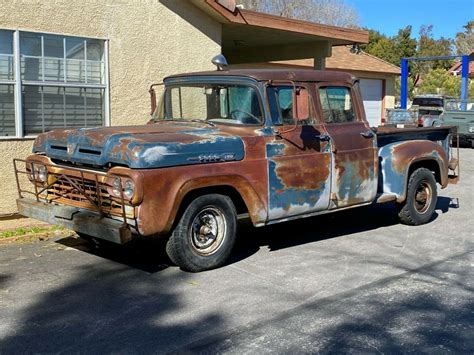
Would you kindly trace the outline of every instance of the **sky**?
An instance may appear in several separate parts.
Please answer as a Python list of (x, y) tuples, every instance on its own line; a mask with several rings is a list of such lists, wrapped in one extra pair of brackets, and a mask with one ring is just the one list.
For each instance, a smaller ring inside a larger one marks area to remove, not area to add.
[(389, 36), (395, 35), (400, 28), (404, 28), (408, 25), (412, 25), (412, 35), (417, 38), (420, 25), (433, 25), (433, 34), (435, 38), (445, 37), (450, 38), (454, 38), (457, 32), (463, 32), (463, 26), (470, 20), (474, 20), (474, 0), (396, 0), (392, 1), (376, 0), (346, 0), (346, 2), (354, 7), (358, 13), (360, 18), (360, 26), (371, 28)]

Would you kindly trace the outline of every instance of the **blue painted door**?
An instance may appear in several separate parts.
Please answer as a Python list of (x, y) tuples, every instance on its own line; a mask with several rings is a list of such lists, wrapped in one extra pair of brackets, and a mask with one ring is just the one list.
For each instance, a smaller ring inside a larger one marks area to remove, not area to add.
[(266, 153), (268, 162), (269, 188), (268, 194), (269, 220), (283, 219), (298, 215), (302, 215), (328, 209), (329, 204), (331, 175), (331, 155), (329, 142), (324, 140), (325, 132), (322, 125), (315, 123), (314, 112), (314, 106), (307, 89), (303, 87), (298, 88), (298, 95), (295, 95), (293, 87), (284, 86), (269, 88), (268, 98), (272, 113), (272, 118), (275, 124), (274, 129), (281, 133), (268, 140), (266, 146)]
[(362, 102), (358, 90), (343, 86), (334, 85), (330, 86), (318, 86), (317, 90), (321, 109), (320, 114), (331, 140), (332, 159), (331, 208), (338, 208), (361, 204), (373, 201), (377, 191), (378, 155), (375, 141), (376, 137), (370, 128), (365, 118)]

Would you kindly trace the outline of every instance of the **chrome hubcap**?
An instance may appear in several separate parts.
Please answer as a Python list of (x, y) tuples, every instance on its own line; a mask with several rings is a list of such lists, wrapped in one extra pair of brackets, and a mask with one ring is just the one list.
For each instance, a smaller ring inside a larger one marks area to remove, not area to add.
[(225, 218), (222, 212), (218, 209), (214, 207), (206, 207), (199, 212), (194, 218), (191, 226), (190, 235), (190, 239), (192, 247), (198, 254), (206, 256), (212, 254), (218, 250), (222, 244), (225, 236), (227, 227)]
[(432, 196), (432, 192), (431, 187), (426, 181), (422, 181), (418, 186), (415, 193), (414, 200), (414, 206), (417, 211), (422, 214), (426, 212), (429, 208), (431, 204)]

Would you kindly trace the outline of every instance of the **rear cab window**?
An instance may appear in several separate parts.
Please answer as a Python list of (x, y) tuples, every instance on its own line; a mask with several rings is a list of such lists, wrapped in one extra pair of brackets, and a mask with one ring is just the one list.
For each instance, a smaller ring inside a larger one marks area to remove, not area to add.
[(319, 95), (323, 116), (326, 123), (339, 123), (356, 122), (357, 120), (353, 103), (350, 89), (346, 87), (328, 86), (328, 87), (319, 87)]
[(415, 106), (424, 106), (439, 107), (443, 107), (443, 99), (441, 98), (418, 97), (417, 98), (416, 96), (413, 100), (412, 105)]

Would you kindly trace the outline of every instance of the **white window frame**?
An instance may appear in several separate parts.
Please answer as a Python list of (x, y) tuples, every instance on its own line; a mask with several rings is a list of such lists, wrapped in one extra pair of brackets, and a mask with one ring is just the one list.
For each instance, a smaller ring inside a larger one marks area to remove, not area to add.
[[(89, 39), (96, 39), (104, 41), (104, 83), (100, 84), (76, 83), (48, 81), (34, 81), (22, 80), (21, 75), (20, 32), (38, 33), (42, 35), (49, 34), (66, 37), (74, 35), (59, 34), (55, 33), (14, 30), (6, 28), (0, 28), (0, 30), (13, 31), (13, 66), (14, 80), (0, 80), (0, 84), (10, 85), (14, 85), (15, 132), (15, 136), (0, 136), (0, 140), (33, 139), (38, 135), (25, 135), (24, 130), (22, 92), (23, 86), (45, 86), (81, 88), (100, 89), (104, 89), (104, 121), (103, 123), (105, 127), (110, 126), (110, 94), (109, 71), (109, 39), (81, 36), (74, 36)], [(87, 82), (87, 74), (85, 78)]]

